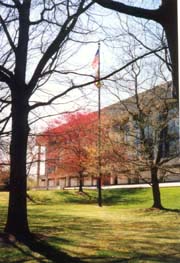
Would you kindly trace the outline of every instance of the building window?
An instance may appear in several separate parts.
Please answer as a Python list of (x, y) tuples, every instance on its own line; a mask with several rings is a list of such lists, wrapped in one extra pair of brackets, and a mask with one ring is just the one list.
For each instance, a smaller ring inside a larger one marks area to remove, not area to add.
[(153, 135), (153, 128), (149, 125), (147, 125), (144, 129), (144, 131), (145, 139), (149, 139), (147, 140), (152, 139)]
[(126, 144), (130, 142), (130, 134), (129, 127), (126, 123), (126, 126), (125, 124), (123, 128), (124, 132), (124, 143), (126, 143)]
[(166, 126), (165, 128), (163, 128), (160, 134), (160, 143), (161, 153), (161, 157), (164, 158), (169, 156), (169, 145), (168, 134), (168, 130)]
[(180, 141), (178, 140), (180, 139), (179, 136), (179, 120), (177, 119), (173, 119), (169, 121), (168, 126), (168, 133), (169, 149), (169, 154), (171, 155), (175, 155), (179, 153), (179, 145)]
[(120, 132), (121, 130), (121, 125), (118, 123), (117, 123), (112, 126), (114, 127), (112, 127), (114, 132)]
[(50, 174), (55, 172), (55, 166), (51, 166), (49, 167), (48, 168), (48, 172), (47, 170), (48, 174)]

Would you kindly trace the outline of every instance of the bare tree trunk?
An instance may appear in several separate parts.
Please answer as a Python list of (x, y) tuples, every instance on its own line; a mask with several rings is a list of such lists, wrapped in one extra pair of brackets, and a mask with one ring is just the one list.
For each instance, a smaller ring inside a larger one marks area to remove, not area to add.
[(159, 184), (157, 173), (158, 171), (157, 167), (152, 167), (151, 170), (151, 175), (152, 185), (153, 201), (153, 206), (151, 207), (159, 209), (163, 209), (163, 207), (161, 203), (161, 198)]
[(83, 192), (83, 174), (81, 171), (79, 174), (79, 192)]
[(97, 183), (98, 193), (98, 203), (99, 207), (102, 207), (102, 188), (101, 183), (102, 185), (102, 179), (100, 175), (97, 179)]
[(37, 169), (37, 187), (41, 186), (40, 185), (40, 172), (41, 158), (41, 147), (42, 146), (38, 145), (38, 154)]
[(10, 194), (9, 199), (8, 216), (5, 231), (14, 235), (19, 238), (29, 235), (29, 230), (27, 216), (26, 189), (27, 185), (26, 166), (26, 156), (28, 135), (29, 131), (28, 120), (28, 104), (26, 96), (19, 96), (14, 95), (16, 96), (12, 96), (13, 103), (12, 104), (12, 132), (10, 150), (11, 165), (10, 176)]

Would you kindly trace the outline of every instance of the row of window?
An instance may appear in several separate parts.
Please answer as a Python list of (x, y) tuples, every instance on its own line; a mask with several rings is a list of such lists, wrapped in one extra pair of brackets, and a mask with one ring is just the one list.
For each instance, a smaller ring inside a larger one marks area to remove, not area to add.
[[(179, 153), (180, 142), (179, 139), (179, 119), (177, 118), (173, 118), (175, 119), (172, 119), (168, 122), (167, 127), (163, 127), (161, 131), (153, 129), (152, 125), (148, 125), (144, 127), (143, 131), (144, 141), (149, 147), (153, 147), (153, 144), (160, 145), (162, 157), (167, 157), (170, 155), (175, 155)], [(133, 124), (131, 123), (120, 126), (121, 125), (117, 124), (112, 129), (116, 132), (123, 132), (124, 142), (124, 143), (129, 144), (133, 142), (136, 148), (137, 154), (138, 155), (140, 155), (140, 147), (142, 135), (137, 121), (134, 121)]]

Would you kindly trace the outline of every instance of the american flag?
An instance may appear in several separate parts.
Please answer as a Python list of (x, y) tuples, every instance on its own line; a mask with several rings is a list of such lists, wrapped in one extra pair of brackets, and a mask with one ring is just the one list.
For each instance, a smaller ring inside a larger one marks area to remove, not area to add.
[(100, 56), (99, 48), (98, 48), (94, 58), (92, 62), (92, 67), (97, 70), (99, 68)]
[(95, 84), (97, 88), (98, 86), (98, 89), (101, 85), (100, 80), (99, 82), (100, 76), (100, 51), (99, 46), (98, 48), (95, 55), (93, 60), (92, 62), (92, 66), (95, 70), (96, 71), (95, 75), (95, 79), (97, 80)]

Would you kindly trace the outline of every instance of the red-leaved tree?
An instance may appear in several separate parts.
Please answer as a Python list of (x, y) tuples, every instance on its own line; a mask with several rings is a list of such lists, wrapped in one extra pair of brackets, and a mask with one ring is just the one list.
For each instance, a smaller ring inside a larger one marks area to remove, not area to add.
[(47, 164), (50, 168), (50, 166), (55, 167), (55, 173), (61, 176), (64, 176), (72, 174), (79, 177), (79, 191), (82, 192), (83, 190), (83, 183), (84, 177), (88, 175), (89, 157), (89, 147), (93, 145), (96, 147), (97, 137), (97, 113), (78, 113), (72, 114), (66, 114), (65, 120), (56, 120), (54, 125), (59, 125), (54, 128), (50, 128), (45, 134), (48, 139), (48, 147), (52, 148), (48, 151), (47, 160)]

